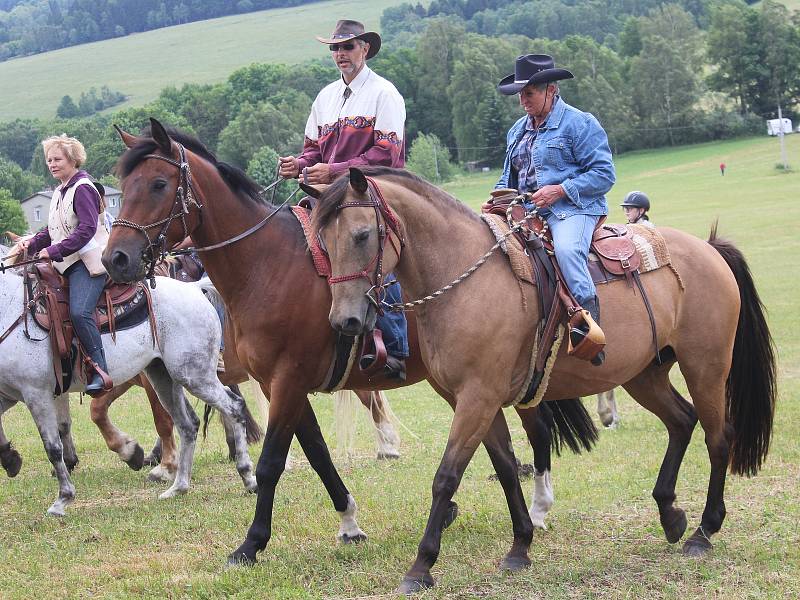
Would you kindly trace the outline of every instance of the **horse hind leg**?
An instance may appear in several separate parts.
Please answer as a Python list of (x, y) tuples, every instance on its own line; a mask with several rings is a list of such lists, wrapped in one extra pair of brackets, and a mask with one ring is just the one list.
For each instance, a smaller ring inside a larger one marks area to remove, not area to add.
[(597, 394), (597, 412), (602, 424), (609, 429), (616, 429), (619, 423), (619, 417), (617, 409), (615, 394), (615, 390), (611, 389)]
[(554, 502), (554, 495), (551, 476), (551, 432), (542, 412), (549, 409), (542, 403), (540, 406), (517, 410), (533, 451), (534, 461), (534, 488), (529, 513), (533, 527), (546, 530), (545, 519)]
[(236, 468), (242, 480), (247, 491), (254, 492), (259, 488), (254, 473), (253, 464), (250, 458), (247, 446), (248, 433), (257, 437), (261, 437), (257, 424), (247, 409), (243, 398), (221, 384), (213, 372), (210, 377), (206, 377), (199, 379), (192, 379), (186, 382), (189, 391), (210, 406), (233, 419), (233, 424), (235, 444), (235, 456)]
[(654, 364), (623, 386), (634, 399), (645, 408), (655, 414), (666, 426), (668, 433), (668, 445), (652, 495), (658, 506), (661, 524), (668, 542), (675, 543), (681, 539), (687, 528), (687, 519), (684, 511), (675, 506), (675, 491), (679, 470), (697, 420), (697, 416), (694, 407), (681, 396), (670, 383), (669, 378), (671, 363), (659, 366)]
[(178, 431), (181, 442), (178, 457), (176, 474), (175, 479), (171, 487), (160, 495), (161, 500), (187, 493), (190, 483), (194, 452), (200, 423), (196, 415), (186, 400), (182, 387), (172, 379), (161, 359), (156, 359), (146, 369), (146, 375), (164, 407), (171, 417)]
[(116, 427), (109, 417), (109, 411), (110, 405), (132, 387), (132, 382), (126, 382), (105, 393), (92, 398), (90, 408), (91, 419), (98, 428), (105, 441), (108, 448), (119, 456), (122, 461), (135, 471), (140, 470), (144, 463), (144, 452), (138, 442), (129, 435)]
[(706, 501), (700, 525), (684, 544), (683, 551), (685, 555), (698, 557), (706, 554), (713, 547), (709, 538), (720, 530), (726, 514), (724, 499), (724, 490), (730, 456), (730, 442), (733, 438), (733, 428), (726, 420), (726, 387), (727, 371), (721, 363), (716, 365), (714, 361), (690, 361), (690, 364), (680, 364), (699, 419), (705, 433), (705, 441), (711, 467)]
[(360, 401), (370, 412), (375, 430), (378, 460), (395, 459), (400, 458), (400, 438), (391, 419), (391, 411), (386, 394), (382, 391), (354, 391)]

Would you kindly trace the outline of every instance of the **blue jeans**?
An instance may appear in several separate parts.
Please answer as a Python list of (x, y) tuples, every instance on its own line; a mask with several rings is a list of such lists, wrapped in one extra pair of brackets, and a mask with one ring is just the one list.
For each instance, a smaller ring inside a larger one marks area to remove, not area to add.
[(69, 282), (70, 317), (72, 321), (75, 333), (86, 351), (90, 355), (95, 352), (102, 349), (102, 341), (100, 332), (94, 319), (94, 310), (103, 291), (106, 279), (105, 274), (92, 277), (89, 273), (83, 262), (79, 260), (67, 269), (64, 274)]
[[(384, 344), (388, 354), (397, 358), (405, 358), (409, 356), (407, 321), (403, 312), (393, 312), (387, 311), (377, 317), (376, 327), (382, 332)], [(403, 299), (399, 282), (387, 288), (384, 300), (385, 304), (401, 303)], [(384, 279), (385, 284), (396, 280), (394, 274), (388, 274)]]
[(594, 229), (599, 218), (598, 216), (577, 214), (570, 216), (563, 220), (548, 211), (546, 219), (553, 238), (556, 258), (563, 274), (566, 284), (578, 303), (582, 305), (596, 297), (596, 289), (589, 272), (587, 262), (589, 249)]

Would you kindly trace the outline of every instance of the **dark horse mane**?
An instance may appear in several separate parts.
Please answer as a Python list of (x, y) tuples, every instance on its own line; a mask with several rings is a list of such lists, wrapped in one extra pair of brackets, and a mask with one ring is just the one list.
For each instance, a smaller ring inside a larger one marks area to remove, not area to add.
[[(188, 150), (215, 166), (222, 178), (228, 186), (238, 197), (247, 199), (262, 204), (268, 204), (260, 195), (261, 187), (244, 172), (239, 168), (218, 160), (214, 154), (197, 138), (179, 130), (169, 127), (167, 131), (171, 139), (182, 145)], [(120, 158), (115, 168), (115, 172), (120, 179), (126, 178), (147, 155), (155, 153), (159, 148), (156, 142), (149, 137), (144, 137), (133, 147), (127, 150)], [(150, 136), (149, 127), (145, 132), (145, 136)]]
[[(428, 200), (433, 206), (441, 206), (448, 211), (456, 211), (479, 221), (478, 215), (463, 203), (451, 195), (416, 175), (405, 170), (382, 166), (366, 166), (358, 168), (368, 177), (389, 177), (400, 179), (403, 187), (411, 189)], [(318, 204), (313, 210), (312, 224), (314, 231), (318, 231), (334, 218), (339, 204), (345, 197), (349, 183), (349, 178), (346, 174), (336, 180), (322, 193)]]

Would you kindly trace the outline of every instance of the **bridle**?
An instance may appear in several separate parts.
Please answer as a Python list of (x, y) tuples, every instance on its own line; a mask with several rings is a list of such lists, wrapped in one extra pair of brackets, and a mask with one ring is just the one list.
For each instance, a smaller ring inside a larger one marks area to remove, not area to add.
[[(127, 227), (141, 232), (147, 240), (147, 246), (141, 253), (148, 267), (145, 278), (150, 280), (150, 287), (155, 288), (155, 267), (169, 254), (188, 254), (192, 252), (203, 252), (217, 249), (234, 243), (252, 234), (263, 226), (282, 208), (288, 203), (296, 191), (259, 222), (245, 231), (221, 242), (209, 246), (188, 248), (182, 250), (166, 249), (166, 235), (173, 221), (180, 218), (184, 232), (176, 246), (192, 234), (186, 222), (186, 217), (193, 206), (197, 208), (199, 222), (198, 227), (203, 224), (203, 204), (197, 200), (197, 195), (192, 184), (191, 168), (186, 158), (186, 151), (182, 144), (175, 142), (178, 147), (180, 160), (157, 154), (146, 154), (143, 159), (158, 159), (177, 167), (180, 173), (176, 196), (169, 214), (166, 218), (146, 225), (142, 225), (125, 219), (116, 219), (111, 226)], [(148, 230), (161, 226), (156, 239), (151, 239)], [(273, 198), (275, 186), (281, 181), (277, 179), (260, 193), (273, 189)]]
[[(383, 302), (387, 287), (395, 283), (384, 284), (383, 258), (387, 238), (399, 259), (405, 243), (397, 218), (386, 202), (376, 182), (370, 177), (366, 177), (367, 183), (367, 199), (339, 203), (336, 208), (337, 212), (346, 208), (357, 207), (373, 208), (375, 213), (376, 227), (378, 234), (378, 249), (372, 259), (360, 270), (349, 274), (337, 276), (328, 276), (328, 282), (331, 286), (335, 284), (364, 278), (371, 284), (365, 295), (378, 312), (383, 315)], [(392, 236), (392, 232), (399, 242), (399, 249)]]
[[(176, 196), (169, 214), (166, 218), (146, 225), (142, 225), (125, 219), (117, 219), (113, 222), (112, 227), (126, 227), (141, 232), (147, 240), (147, 246), (142, 254), (148, 267), (145, 277), (151, 281), (151, 287), (154, 287), (154, 271), (156, 264), (166, 256), (166, 235), (174, 220), (180, 219), (184, 232), (181, 241), (190, 235), (186, 219), (191, 207), (195, 206), (198, 210), (200, 224), (202, 224), (202, 214), (203, 204), (198, 201), (192, 183), (191, 169), (187, 160), (184, 145), (177, 143), (180, 160), (157, 154), (147, 154), (142, 159), (155, 159), (164, 161), (178, 168), (180, 173)], [(151, 239), (149, 230), (160, 227), (155, 239)], [(144, 257), (145, 253), (150, 254)]]

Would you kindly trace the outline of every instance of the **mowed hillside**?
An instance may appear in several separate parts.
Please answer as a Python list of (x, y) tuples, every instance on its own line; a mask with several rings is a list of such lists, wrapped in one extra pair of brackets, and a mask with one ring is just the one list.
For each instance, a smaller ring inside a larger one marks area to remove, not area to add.
[(256, 62), (295, 63), (326, 55), (323, 45), (315, 40), (315, 35), (328, 35), (339, 18), (360, 19), (369, 30), (380, 30), (380, 15), (386, 7), (400, 4), (403, 0), (331, 0), (302, 6), (257, 12), (192, 23), (64, 49), (0, 63), (0, 121), (29, 117), (54, 117), (61, 98), (69, 93), (76, 101), (82, 92), (105, 85), (130, 97), (123, 106), (140, 106), (156, 98), (163, 87), (188, 83), (212, 83), (224, 80), (237, 68)]

